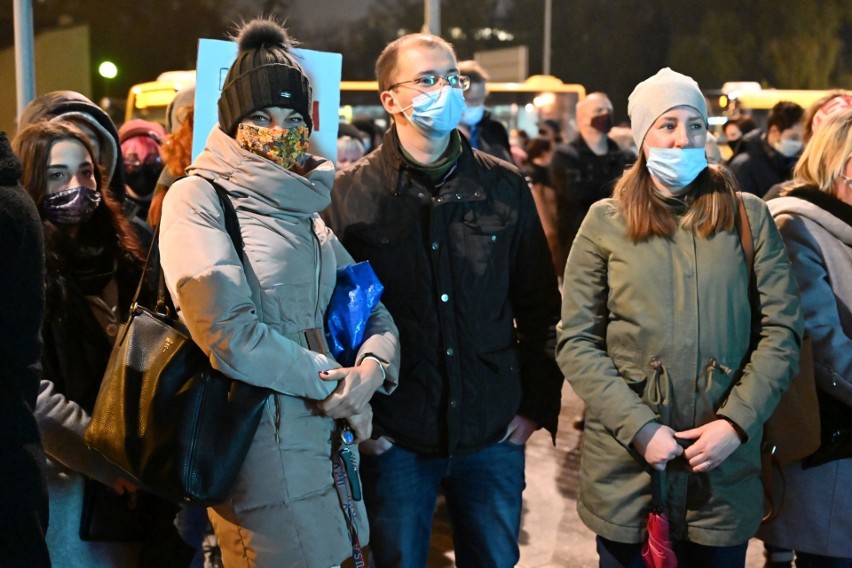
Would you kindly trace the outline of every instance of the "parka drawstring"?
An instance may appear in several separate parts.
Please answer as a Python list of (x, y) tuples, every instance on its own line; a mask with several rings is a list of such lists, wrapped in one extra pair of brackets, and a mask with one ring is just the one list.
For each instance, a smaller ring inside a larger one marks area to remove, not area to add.
[(661, 423), (670, 426), (671, 419), (670, 412), (670, 406), (672, 398), (671, 383), (661, 357), (655, 356), (649, 361), (649, 365), (654, 372), (651, 382), (648, 386), (647, 393), (647, 402), (655, 411), (659, 415)]

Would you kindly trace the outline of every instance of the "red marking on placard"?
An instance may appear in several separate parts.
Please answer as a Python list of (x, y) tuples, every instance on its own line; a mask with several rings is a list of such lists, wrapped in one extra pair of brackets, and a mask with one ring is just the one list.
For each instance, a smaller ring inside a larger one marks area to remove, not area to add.
[(319, 101), (313, 101), (312, 117), (313, 127), (313, 131), (319, 131), (320, 129)]

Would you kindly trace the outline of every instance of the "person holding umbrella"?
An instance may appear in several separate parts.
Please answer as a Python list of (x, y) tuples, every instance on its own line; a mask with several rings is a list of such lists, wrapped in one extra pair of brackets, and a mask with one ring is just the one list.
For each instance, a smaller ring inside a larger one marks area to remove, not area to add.
[[(682, 567), (744, 567), (747, 543), (760, 524), (763, 512), (760, 472), (761, 429), (796, 370), (803, 328), (797, 289), (784, 246), (764, 203), (752, 195), (737, 196), (735, 179), (720, 166), (708, 166), (705, 155), (708, 109), (697, 83), (689, 77), (666, 68), (637, 85), (629, 99), (628, 112), (640, 157), (618, 182), (613, 198), (597, 202), (583, 221), (567, 261), (561, 323), (558, 331), (557, 360), (574, 389), (587, 405), (578, 506), (580, 518), (596, 535), (601, 567), (642, 566), (642, 546), (647, 537), (652, 498), (652, 472), (663, 472), (661, 506), (668, 518), (673, 546)], [(750, 300), (749, 272), (736, 224), (738, 208), (744, 206), (754, 239), (753, 296)]]

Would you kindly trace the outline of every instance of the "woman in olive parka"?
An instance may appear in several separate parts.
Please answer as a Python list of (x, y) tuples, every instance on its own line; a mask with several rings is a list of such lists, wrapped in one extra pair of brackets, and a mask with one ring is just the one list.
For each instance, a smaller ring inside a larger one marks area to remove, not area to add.
[(760, 524), (763, 513), (760, 462), (762, 428), (796, 370), (803, 326), (797, 289), (785, 248), (764, 203), (751, 195), (741, 195), (753, 235), (755, 298), (749, 300), (749, 274), (735, 222), (738, 204), (735, 182), (727, 170), (706, 163), (707, 112), (705, 99), (693, 79), (665, 68), (636, 87), (629, 99), (628, 112), (640, 157), (616, 185), (614, 197), (597, 203), (588, 213), (573, 244), (564, 275), (564, 296), (557, 351), (559, 364), (573, 388), (588, 406), (582, 451), (578, 508), (582, 521), (596, 533), (601, 566), (642, 566), (641, 553), (651, 501), (651, 470), (663, 471), (664, 503), (676, 552), (682, 566), (744, 566), (747, 543)]

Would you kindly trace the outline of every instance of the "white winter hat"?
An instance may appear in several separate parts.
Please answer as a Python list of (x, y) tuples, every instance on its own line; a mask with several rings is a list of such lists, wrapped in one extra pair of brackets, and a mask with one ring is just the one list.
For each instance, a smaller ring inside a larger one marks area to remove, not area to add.
[(699, 111), (707, 124), (707, 108), (706, 101), (696, 81), (690, 77), (676, 72), (667, 67), (661, 69), (653, 76), (641, 82), (635, 87), (628, 100), (628, 112), (631, 122), (631, 128), (637, 148), (641, 150), (642, 144), (648, 131), (656, 120), (664, 113), (674, 107), (684, 105), (691, 107)]

